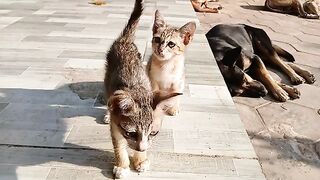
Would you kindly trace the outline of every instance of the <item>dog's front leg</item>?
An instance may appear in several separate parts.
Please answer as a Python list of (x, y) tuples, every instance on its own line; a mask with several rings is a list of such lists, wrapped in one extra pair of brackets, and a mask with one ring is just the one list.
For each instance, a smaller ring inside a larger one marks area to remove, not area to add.
[(119, 179), (122, 178), (126, 177), (129, 173), (130, 172), (129, 165), (130, 167), (130, 162), (127, 150), (127, 143), (126, 139), (122, 136), (116, 124), (111, 120), (111, 124), (110, 124), (112, 140), (114, 150), (115, 158), (115, 163), (113, 171), (115, 178)]
[(288, 64), (297, 74), (301, 76), (305, 79), (307, 83), (312, 84), (316, 81), (315, 76), (308, 71), (292, 63), (288, 63)]
[(296, 99), (300, 97), (300, 91), (296, 88), (290, 86), (282, 83), (280, 82), (278, 82), (278, 85), (287, 92), (292, 99)]
[(265, 66), (261, 59), (257, 56), (255, 56), (252, 60), (252, 66), (251, 64), (252, 71), (257, 79), (263, 83), (269, 92), (271, 92), (274, 97), (278, 100), (282, 102), (284, 102), (289, 99), (289, 96), (287, 92), (279, 86), (277, 82), (273, 79), (268, 71)]

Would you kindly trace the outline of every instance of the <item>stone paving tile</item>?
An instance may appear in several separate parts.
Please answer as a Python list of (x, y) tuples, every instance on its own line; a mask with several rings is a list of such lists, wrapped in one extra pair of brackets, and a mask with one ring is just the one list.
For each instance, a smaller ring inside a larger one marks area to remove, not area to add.
[(71, 43), (88, 44), (95, 44), (99, 42), (100, 40), (101, 39), (87, 38), (81, 38), (63, 37), (57, 37), (39, 36), (28, 36), (21, 41), (45, 42), (60, 42)]
[[(94, 99), (91, 99), (81, 100), (79, 96), (69, 90), (59, 90), (51, 91), (53, 90), (48, 90), (20, 89), (0, 88), (1, 92), (2, 93), (6, 95), (2, 97), (0, 97), (0, 102), (20, 103), (33, 104), (50, 104), (69, 105), (84, 106), (86, 107), (94, 104)], [(63, 88), (62, 86), (61, 89)]]
[(16, 66), (4, 65), (0, 65), (0, 75), (19, 75), (23, 73), (29, 66)]
[[(301, 93), (301, 97), (293, 102), (293, 103), (298, 104), (302, 106), (311, 108), (316, 109), (320, 109), (320, 106), (319, 99), (316, 98), (317, 95), (320, 94), (320, 87), (313, 86), (305, 84), (298, 86), (298, 90), (299, 89)], [(318, 77), (319, 79), (319, 76)], [(320, 116), (319, 117), (320, 119)]]
[(320, 44), (305, 42), (301, 42), (303, 43), (296, 44), (292, 44), (292, 46), (294, 46), (298, 51), (307, 53), (317, 55), (319, 56), (320, 54), (319, 50), (320, 48)]
[(72, 59), (72, 58), (68, 60), (64, 66), (66, 68), (83, 69), (103, 69), (105, 64), (105, 60), (99, 59), (100, 60), (88, 59)]
[(54, 76), (46, 75), (39, 76), (33, 75), (35, 76), (9, 76), (5, 77), (5, 76), (0, 77), (0, 88), (14, 88), (33, 89), (45, 89), (47, 90), (54, 89), (59, 83), (63, 78), (58, 76), (52, 77)]
[(175, 131), (174, 133), (175, 145), (174, 143), (176, 153), (198, 154), (205, 155), (215, 154), (219, 156), (228, 156), (240, 158), (256, 158), (256, 155), (250, 143), (249, 139), (246, 139), (247, 135), (247, 132), (225, 131), (213, 131), (203, 130), (197, 129), (199, 130), (189, 130), (188, 132), (184, 131)]
[(320, 139), (320, 135), (318, 131), (320, 124), (315, 122), (319, 122), (319, 115), (317, 112), (317, 110), (297, 105), (295, 102), (286, 102), (288, 103), (271, 104), (258, 108), (258, 112), (260, 113), (263, 118), (264, 122), (269, 129), (278, 128), (274, 126), (285, 124), (292, 127), (293, 131), (301, 135), (309, 138), (316, 141), (316, 140)]
[(0, 164), (0, 171), (1, 177), (0, 175), (0, 180), (14, 180), (18, 179), (35, 180), (42, 180), (46, 179), (51, 169), (50, 167), (37, 166), (33, 166), (29, 167), (29, 166), (18, 167), (14, 165), (4, 165)]
[[(60, 175), (64, 175), (73, 179), (83, 179), (78, 175), (83, 175), (84, 178), (91, 174), (94, 177), (107, 179), (112, 178), (111, 172), (105, 169), (112, 169), (113, 156), (110, 151), (88, 150), (65, 150), (30, 148), (22, 148), (11, 147), (7, 148), (0, 148), (1, 156), (0, 164), (0, 170), (7, 170), (5, 175), (13, 177), (16, 171), (23, 177), (29, 177), (33, 174), (28, 175), (26, 171), (29, 166), (31, 174), (33, 169), (39, 168), (39, 172), (38, 175), (49, 174), (48, 179), (58, 178), (59, 179), (64, 178)], [(178, 177), (185, 179), (195, 178), (194, 177), (225, 179), (264, 179), (260, 174), (256, 174), (257, 160), (249, 160), (245, 161), (246, 166), (245, 169), (239, 160), (230, 158), (210, 157), (193, 156), (180, 154), (162, 153), (150, 153), (150, 159), (153, 164), (150, 172), (137, 174), (134, 172), (131, 173), (133, 177), (129, 179), (144, 178), (164, 178), (175, 179)], [(21, 160), (19, 161), (7, 155), (13, 155), (13, 154)], [(9, 163), (9, 166), (1, 166), (4, 163)], [(240, 170), (238, 175), (236, 170)], [(41, 163), (41, 167), (37, 165)]]
[(1, 101), (0, 106), (0, 112), (9, 105), (7, 104), (9, 103), (2, 103)]
[(301, 52), (294, 52), (293, 54), (296, 60), (297, 65), (298, 64), (302, 64), (307, 66), (316, 68), (320, 68), (320, 64), (318, 63), (319, 59), (319, 56), (305, 53)]
[(263, 121), (257, 111), (249, 106), (239, 103), (236, 102), (236, 106), (239, 111), (241, 119), (244, 123), (245, 128), (249, 135), (250, 136), (254, 134), (258, 134), (260, 132), (265, 129), (265, 125)]

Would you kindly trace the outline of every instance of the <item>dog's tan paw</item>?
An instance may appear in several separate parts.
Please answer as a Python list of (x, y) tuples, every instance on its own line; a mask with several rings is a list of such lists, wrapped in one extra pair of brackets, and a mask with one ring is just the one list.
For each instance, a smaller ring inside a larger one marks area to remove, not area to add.
[(314, 75), (309, 72), (306, 72), (305, 79), (308, 84), (313, 84), (316, 80)]
[(297, 88), (291, 87), (291, 89), (287, 91), (289, 95), (292, 99), (296, 99), (300, 98), (300, 92)]
[(130, 172), (130, 169), (129, 168), (125, 168), (116, 166), (114, 166), (113, 173), (116, 179), (120, 179), (124, 178), (128, 176)]
[(135, 165), (135, 170), (137, 170), (139, 172), (144, 172), (149, 170), (150, 166), (150, 162), (147, 158), (146, 160)]
[(287, 92), (285, 91), (281, 88), (277, 89), (276, 91), (272, 93), (275, 98), (276, 99), (281, 102), (284, 102), (290, 99), (290, 98)]
[(179, 114), (179, 107), (171, 107), (167, 109), (166, 112), (167, 114), (171, 116), (175, 116)]
[(291, 78), (291, 83), (295, 85), (302, 84), (305, 80), (301, 77), (297, 75), (293, 75)]

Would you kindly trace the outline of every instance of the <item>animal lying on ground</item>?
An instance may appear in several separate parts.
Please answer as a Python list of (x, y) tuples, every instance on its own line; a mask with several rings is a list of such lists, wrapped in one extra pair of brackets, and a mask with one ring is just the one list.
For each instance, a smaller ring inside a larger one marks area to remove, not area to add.
[(87, 3), (97, 5), (99, 6), (107, 4), (106, 3), (106, 1), (104, 0), (92, 0)]
[[(284, 102), (290, 98), (294, 99), (299, 98), (300, 92), (295, 88), (274, 80), (266, 69), (265, 64), (273, 66), (284, 72), (290, 79), (293, 84), (302, 84), (304, 81), (311, 84), (315, 82), (315, 78), (313, 74), (292, 63), (295, 61), (294, 57), (288, 52), (278, 46), (273, 44), (264, 30), (246, 25), (242, 24), (229, 25), (227, 24), (221, 24), (212, 28), (206, 35), (216, 60), (228, 87), (230, 92), (234, 96), (242, 96), (261, 97), (266, 95), (268, 91), (273, 95), (276, 100)], [(285, 59), (290, 62), (284, 62), (281, 58)]]
[(219, 10), (223, 9), (222, 8), (222, 6), (220, 6), (216, 8), (214, 8), (208, 7), (208, 2), (216, 2), (219, 0), (191, 0), (192, 5), (195, 11), (198, 12), (215, 13), (219, 13)]
[(160, 129), (162, 121), (161, 117), (164, 112), (162, 112), (161, 102), (175, 96), (181, 94), (172, 92), (168, 93), (159, 91), (152, 93), (151, 85), (141, 60), (141, 55), (134, 43), (135, 31), (139, 20), (143, 10), (143, 0), (136, 0), (134, 9), (126, 26), (119, 37), (115, 40), (106, 56), (106, 72), (104, 81), (105, 89), (105, 96), (107, 101), (110, 118), (110, 125), (112, 141), (115, 155), (115, 163), (113, 171), (116, 178), (121, 178), (126, 176), (129, 171), (130, 162), (126, 148), (128, 146), (135, 151), (132, 159), (135, 170), (141, 172), (147, 170), (149, 166), (146, 150), (150, 147), (152, 140), (158, 133)]
[(266, 0), (265, 2), (265, 6), (268, 10), (276, 12), (292, 14), (297, 15), (303, 18), (312, 19), (317, 19), (319, 18), (320, 0)]
[[(184, 61), (185, 59), (184, 52), (186, 48), (190, 43), (193, 37), (196, 27), (195, 22), (189, 22), (179, 28), (173, 27), (165, 22), (161, 14), (156, 10), (155, 17), (153, 28), (153, 36), (152, 45), (153, 53), (148, 62), (147, 69), (153, 91), (159, 90), (163, 91), (172, 92), (178, 92), (182, 93), (184, 89), (185, 80), (184, 73)], [(167, 104), (166, 112), (170, 115), (176, 115), (179, 111), (179, 101), (178, 97), (174, 97)]]

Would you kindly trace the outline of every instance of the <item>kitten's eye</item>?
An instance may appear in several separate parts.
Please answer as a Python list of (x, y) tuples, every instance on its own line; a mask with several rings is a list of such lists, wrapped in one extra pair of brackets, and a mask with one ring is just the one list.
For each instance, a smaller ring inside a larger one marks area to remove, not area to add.
[(154, 37), (153, 39), (155, 43), (160, 43), (160, 37)]
[(160, 132), (158, 131), (152, 131), (150, 134), (150, 136), (155, 136)]
[(169, 48), (170, 47), (171, 48), (175, 47), (176, 44), (171, 41), (168, 43)]
[(125, 132), (125, 135), (126, 137), (136, 139), (137, 137), (137, 133), (135, 132)]

